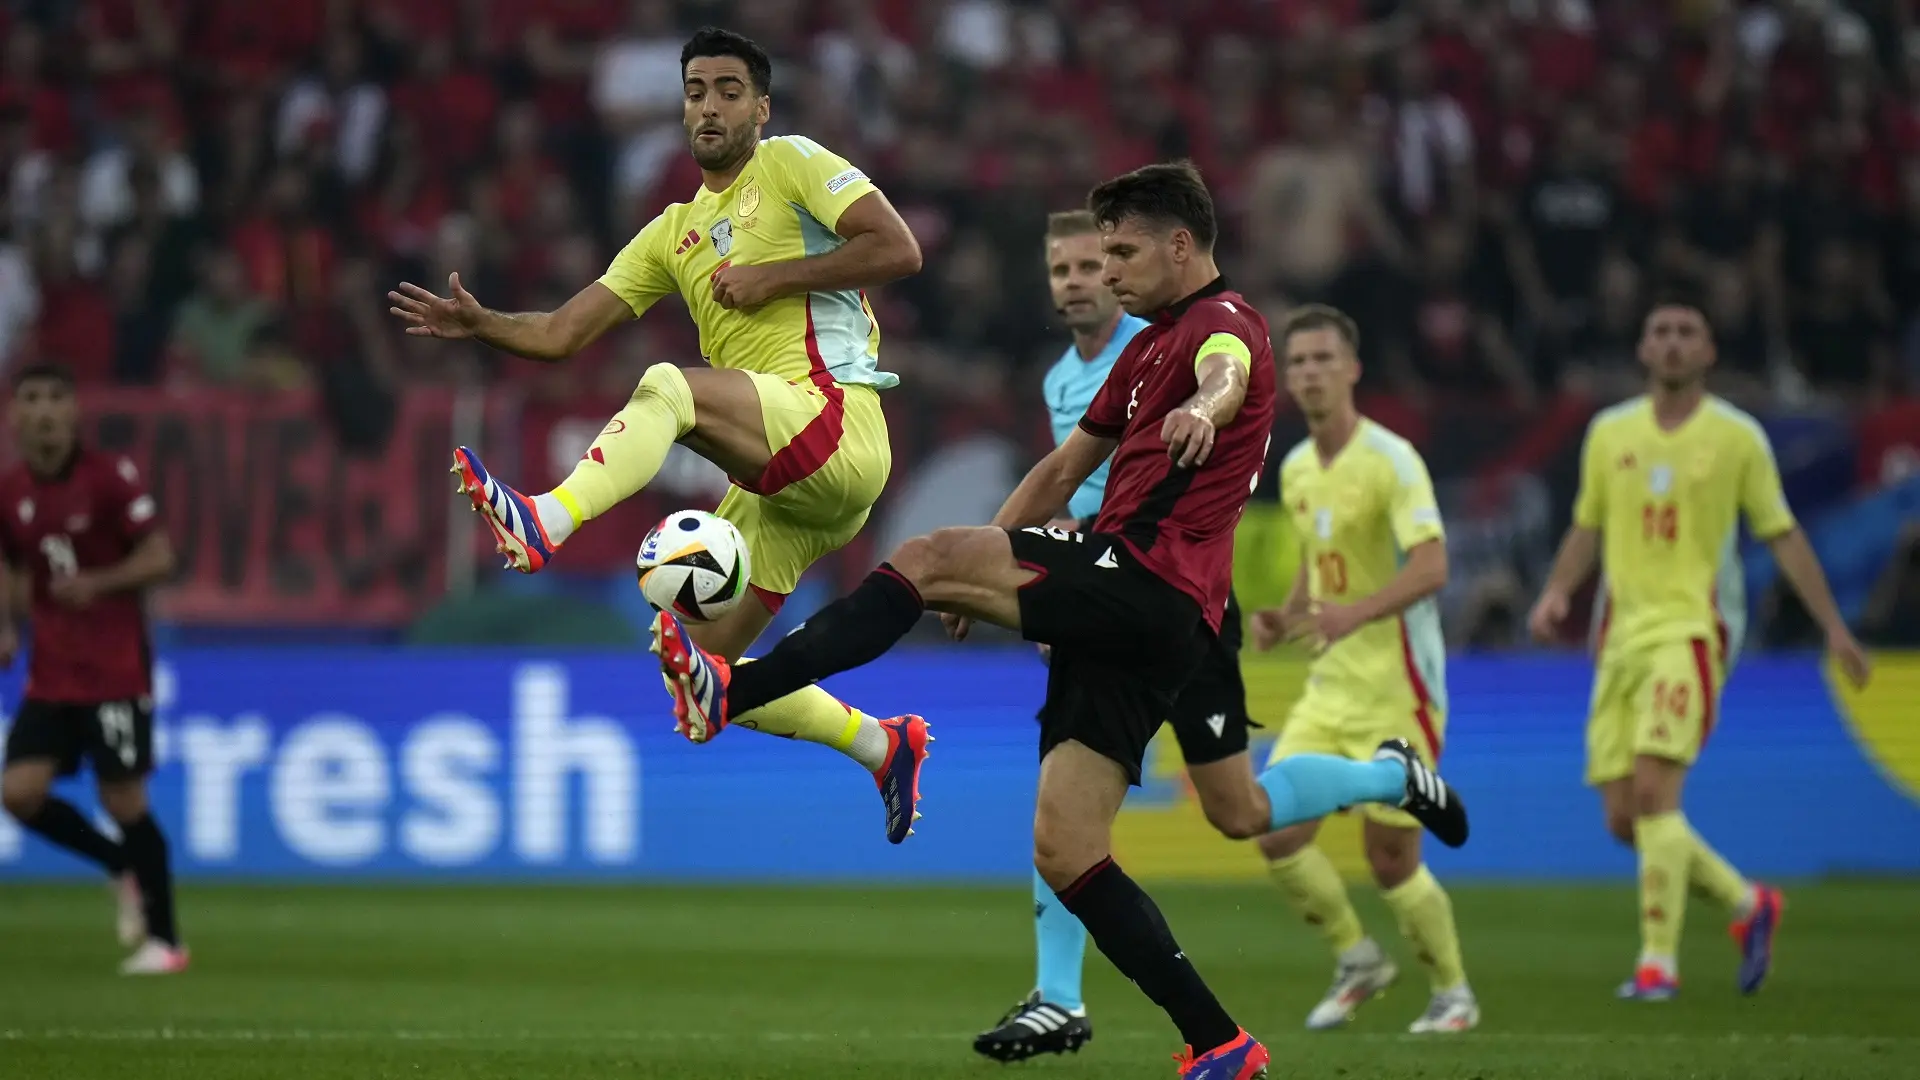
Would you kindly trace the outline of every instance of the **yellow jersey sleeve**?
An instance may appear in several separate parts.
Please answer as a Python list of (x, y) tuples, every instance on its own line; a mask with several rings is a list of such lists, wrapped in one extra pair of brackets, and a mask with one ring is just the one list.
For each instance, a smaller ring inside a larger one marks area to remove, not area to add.
[(1770, 444), (1763, 431), (1755, 430), (1751, 437), (1740, 489), (1740, 507), (1753, 534), (1761, 540), (1772, 540), (1785, 534), (1797, 526), (1787, 502), (1782, 482)]
[(783, 196), (831, 231), (837, 229), (837, 224), (846, 209), (877, 188), (864, 172), (808, 137), (791, 135), (769, 138), (761, 148), (776, 166), (775, 171), (783, 182)]
[(599, 282), (627, 303), (636, 316), (642, 315), (660, 298), (677, 290), (677, 285), (667, 268), (661, 251), (667, 227), (664, 215), (653, 219), (617, 254)]
[(1598, 530), (1603, 527), (1605, 515), (1605, 477), (1606, 455), (1604, 451), (1604, 429), (1597, 418), (1590, 424), (1582, 446), (1579, 486), (1573, 509), (1573, 523), (1580, 528)]
[(1410, 551), (1419, 544), (1444, 538), (1444, 528), (1429, 473), (1422, 458), (1408, 445), (1391, 457), (1391, 471), (1388, 475), (1392, 488), (1388, 501), (1391, 528), (1396, 546), (1403, 552)]

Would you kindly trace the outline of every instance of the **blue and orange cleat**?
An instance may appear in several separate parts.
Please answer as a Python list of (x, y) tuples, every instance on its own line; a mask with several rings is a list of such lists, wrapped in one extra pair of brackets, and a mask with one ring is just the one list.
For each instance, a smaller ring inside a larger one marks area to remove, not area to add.
[(705, 743), (728, 725), (726, 694), (731, 676), (730, 666), (725, 660), (702, 649), (694, 642), (678, 618), (664, 611), (656, 614), (653, 625), (651, 650), (659, 657), (664, 681), (673, 698), (677, 731), (693, 743)]
[(1255, 1080), (1266, 1077), (1271, 1055), (1266, 1048), (1242, 1028), (1235, 1039), (1196, 1058), (1190, 1045), (1183, 1054), (1174, 1055), (1179, 1067), (1179, 1075), (1186, 1080)]
[(496, 551), (507, 556), (507, 567), (531, 574), (541, 570), (557, 550), (559, 544), (551, 541), (530, 498), (490, 476), (476, 452), (465, 446), (454, 451), (454, 462), (449, 471), (459, 476), (459, 491), (469, 496), (474, 510), (484, 516), (495, 535)]
[(1616, 997), (1622, 1000), (1653, 1002), (1666, 1002), (1676, 997), (1679, 991), (1679, 983), (1677, 977), (1652, 964), (1643, 964), (1637, 970), (1634, 976), (1622, 984), (1616, 991)]
[(1784, 897), (1779, 889), (1765, 885), (1756, 885), (1754, 907), (1747, 917), (1734, 923), (1730, 929), (1731, 934), (1741, 951), (1741, 961), (1738, 974), (1738, 985), (1741, 993), (1750, 995), (1758, 991), (1770, 973), (1772, 962), (1773, 940), (1781, 921), (1784, 909)]
[(923, 718), (912, 714), (879, 721), (888, 738), (888, 750), (882, 767), (873, 773), (885, 806), (887, 837), (890, 843), (899, 844), (914, 833), (912, 825), (922, 816), (917, 810), (920, 794), (918, 783), (921, 769), (928, 755), (928, 745), (935, 741), (929, 733), (929, 726)]

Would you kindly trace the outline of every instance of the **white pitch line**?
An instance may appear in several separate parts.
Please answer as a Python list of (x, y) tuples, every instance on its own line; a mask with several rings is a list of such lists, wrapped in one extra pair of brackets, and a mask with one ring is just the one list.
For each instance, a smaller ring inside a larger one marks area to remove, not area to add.
[[(463, 1031), (424, 1029), (207, 1029), (162, 1027), (158, 1028), (90, 1029), (86, 1028), (0, 1029), (0, 1042), (373, 1042), (488, 1043), (530, 1041), (564, 1041), (582, 1043), (764, 1042), (771, 1043), (954, 1042), (972, 1040), (974, 1032), (855, 1031), (851, 1032), (784, 1032), (772, 1031), (712, 1033), (658, 1030), (564, 1031)], [(1777, 1033), (1708, 1035), (1494, 1032), (1473, 1032), (1463, 1037), (1469, 1041), (1564, 1045), (1649, 1044), (1683, 1045), (1690, 1044), (1779, 1046), (1898, 1045), (1920, 1043), (1917, 1036)], [(1335, 1039), (1434, 1045), (1432, 1037), (1390, 1033), (1348, 1033)], [(1124, 1031), (1111, 1034), (1108, 1039), (1166, 1041), (1170, 1036), (1142, 1031)], [(1332, 1042), (1325, 1037), (1287, 1032), (1265, 1042)]]

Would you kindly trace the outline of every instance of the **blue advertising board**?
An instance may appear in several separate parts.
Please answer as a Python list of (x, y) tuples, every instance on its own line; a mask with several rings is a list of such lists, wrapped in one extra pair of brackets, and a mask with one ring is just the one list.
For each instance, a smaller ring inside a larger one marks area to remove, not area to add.
[[(1035, 762), (1034, 712), (1045, 672), (1029, 650), (949, 649), (905, 650), (827, 685), (847, 700), (876, 715), (922, 711), (940, 738), (924, 778), (923, 827), (899, 848), (884, 842), (882, 806), (871, 777), (834, 751), (735, 729), (700, 747), (675, 736), (652, 658), (638, 655), (315, 648), (175, 651), (158, 666), (158, 767), (151, 790), (183, 877), (602, 878), (817, 880), (1023, 879), (1027, 872)], [(1687, 809), (1701, 832), (1748, 872), (1785, 877), (1835, 872), (1920, 872), (1920, 724), (1920, 660), (1884, 656), (1878, 688), (1868, 697), (1837, 697), (1815, 657), (1748, 658), (1732, 679), (1719, 723), (1687, 789)], [(1582, 786), (1583, 722), (1591, 668), (1577, 656), (1454, 659), (1445, 768), (1474, 810), (1474, 840), (1462, 851), (1434, 853), (1440, 870), (1475, 877), (1584, 877), (1629, 873), (1631, 858), (1604, 833), (1596, 797)], [(1179, 854), (1213, 844), (1257, 874), (1256, 854), (1207, 835), (1163, 759), (1126, 811), (1130, 822), (1185, 821), (1136, 857), (1122, 822), (1122, 854), (1148, 876), (1179, 875)], [(87, 867), (0, 820), (0, 879), (87, 874)], [(18, 671), (0, 683), (7, 713), (18, 699)], [(84, 777), (66, 790), (91, 806)], [(1255, 715), (1272, 719), (1273, 702), (1255, 702)]]

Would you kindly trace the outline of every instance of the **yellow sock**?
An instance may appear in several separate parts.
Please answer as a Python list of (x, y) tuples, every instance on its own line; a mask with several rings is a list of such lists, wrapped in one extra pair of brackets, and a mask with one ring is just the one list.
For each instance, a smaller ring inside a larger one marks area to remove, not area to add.
[(1683, 816), (1676, 811), (1638, 818), (1635, 822), (1636, 847), (1639, 853), (1643, 960), (1656, 959), (1671, 964), (1676, 957), (1684, 921), (1688, 882), (1695, 851), (1694, 839)]
[(1744, 917), (1751, 908), (1753, 885), (1704, 840), (1688, 824), (1687, 831), (1692, 847), (1692, 858), (1689, 865), (1690, 881), (1702, 894), (1714, 900), (1738, 917)]
[(1269, 873), (1289, 903), (1307, 923), (1318, 930), (1337, 954), (1343, 954), (1364, 941), (1364, 932), (1338, 872), (1331, 861), (1317, 845), (1310, 844), (1292, 855), (1269, 863)]
[(616, 413), (566, 480), (553, 490), (553, 496), (567, 510), (575, 527), (605, 512), (646, 486), (660, 469), (672, 445), (693, 429), (695, 420), (692, 392), (683, 373), (674, 365), (661, 363), (647, 369), (626, 406)]
[[(877, 720), (848, 705), (817, 686), (809, 686), (744, 714), (734, 722), (740, 726), (770, 734), (828, 746), (858, 761), (870, 771), (879, 769), (885, 762), (887, 739)], [(739, 663), (752, 662), (744, 657)]]
[(1416, 949), (1418, 958), (1427, 971), (1434, 993), (1456, 989), (1466, 982), (1457, 930), (1449, 896), (1424, 864), (1408, 880), (1382, 894), (1395, 913), (1401, 932)]

